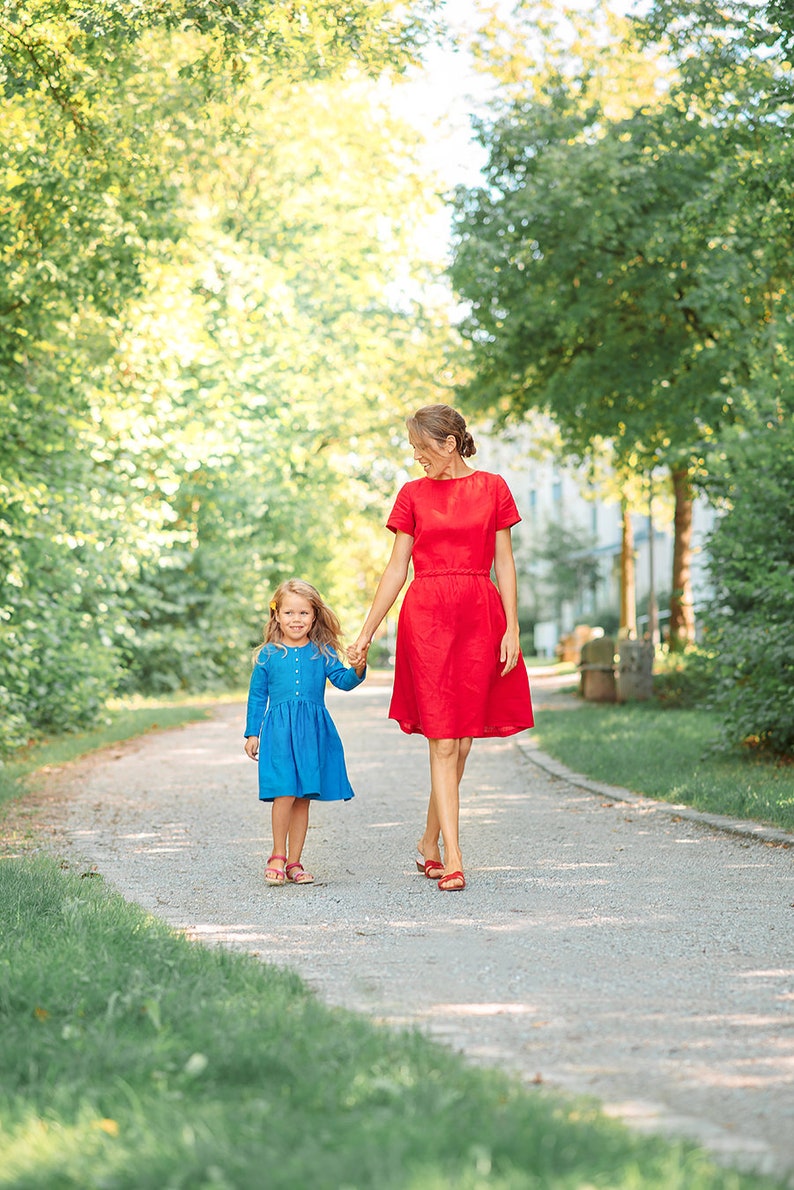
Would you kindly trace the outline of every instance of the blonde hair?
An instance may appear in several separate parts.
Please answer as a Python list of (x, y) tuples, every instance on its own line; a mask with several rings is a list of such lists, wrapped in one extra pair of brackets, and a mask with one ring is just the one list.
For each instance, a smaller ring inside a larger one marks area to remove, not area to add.
[(336, 615), (324, 601), (316, 588), (306, 581), (298, 578), (289, 578), (279, 585), (271, 598), (269, 619), (264, 628), (262, 644), (254, 650), (253, 661), (255, 662), (264, 648), (272, 644), (286, 652), (287, 648), (283, 640), (283, 634), (277, 619), (278, 612), (284, 599), (290, 594), (298, 596), (310, 603), (315, 617), (308, 634), (317, 651), (328, 657), (334, 656), (340, 649), (342, 632), (340, 623)]
[(406, 420), (407, 429), (421, 439), (430, 439), (443, 443), (449, 435), (454, 437), (458, 453), (464, 458), (472, 457), (476, 452), (476, 446), (472, 436), (466, 428), (466, 421), (460, 413), (449, 405), (435, 404), (422, 407)]

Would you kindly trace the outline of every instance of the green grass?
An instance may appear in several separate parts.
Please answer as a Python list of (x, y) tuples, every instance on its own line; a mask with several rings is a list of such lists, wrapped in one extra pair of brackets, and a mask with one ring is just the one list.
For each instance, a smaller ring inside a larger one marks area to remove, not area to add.
[(0, 767), (0, 805), (24, 792), (26, 778), (37, 770), (66, 763), (101, 748), (139, 736), (148, 731), (178, 726), (184, 723), (207, 717), (210, 703), (219, 701), (218, 698), (203, 700), (194, 697), (190, 700), (173, 699), (134, 699), (112, 703), (100, 724), (90, 731), (66, 734), (37, 742), (15, 754), (11, 761)]
[(759, 821), (794, 832), (794, 766), (777, 763), (750, 751), (714, 751), (720, 721), (714, 715), (698, 710), (663, 709), (655, 702), (615, 704), (585, 703), (567, 710), (539, 711), (534, 736), (541, 748), (576, 772), (662, 800), (689, 805), (705, 811)]
[(0, 860), (0, 1027), (3, 1055), (0, 1071), (0, 1185), (23, 1190), (125, 1190), (260, 1190), (367, 1188), (413, 1190), (607, 1187), (611, 1190), (760, 1190), (780, 1183), (723, 1169), (696, 1147), (634, 1135), (586, 1102), (553, 1096), (542, 1088), (525, 1090), (502, 1074), (469, 1067), (461, 1057), (413, 1033), (393, 1031), (321, 1004), (295, 975), (262, 965), (251, 958), (193, 944), (109, 891), (100, 878), (59, 869), (52, 860)]

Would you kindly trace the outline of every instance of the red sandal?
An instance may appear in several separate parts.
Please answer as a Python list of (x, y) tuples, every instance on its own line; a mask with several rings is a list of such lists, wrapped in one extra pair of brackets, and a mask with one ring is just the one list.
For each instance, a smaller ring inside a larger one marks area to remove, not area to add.
[[(287, 864), (285, 869), (286, 879), (290, 882), (298, 884), (306, 884), (313, 883), (314, 879), (313, 875), (306, 871), (300, 862), (295, 862)], [(290, 874), (293, 869), (299, 869), (295, 875)]]
[(425, 860), (423, 858), (415, 860), (417, 869), (421, 873), (422, 873), (429, 879), (438, 879), (440, 874), (443, 870), (444, 866), (442, 862), (433, 860)]
[(287, 877), (284, 869), (277, 868), (270, 866), (273, 860), (281, 860), (286, 863), (286, 856), (273, 853), (268, 860), (268, 865), (265, 869), (264, 876), (265, 882), (271, 885), (278, 886), (285, 884)]
[[(462, 871), (456, 870), (441, 877), (438, 881), (438, 887), (440, 891), (461, 891), (466, 887), (466, 883), (464, 875)], [(459, 881), (461, 883), (449, 884), (450, 881)]]

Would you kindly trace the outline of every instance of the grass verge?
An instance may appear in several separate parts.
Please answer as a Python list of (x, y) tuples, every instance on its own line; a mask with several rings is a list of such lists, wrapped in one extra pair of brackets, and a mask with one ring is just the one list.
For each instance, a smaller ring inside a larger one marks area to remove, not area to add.
[(689, 805), (701, 810), (767, 823), (794, 832), (794, 766), (777, 763), (748, 751), (717, 752), (712, 749), (720, 726), (717, 717), (705, 711), (666, 709), (653, 702), (616, 704), (588, 703), (573, 705), (570, 710), (539, 711), (534, 736), (541, 748), (576, 772), (662, 800)]
[(473, 1069), (460, 1057), (414, 1033), (387, 1031), (360, 1017), (323, 1006), (297, 977), (245, 957), (194, 945), (108, 890), (101, 879), (61, 870), (52, 860), (0, 860), (0, 1015), (4, 1056), (0, 1076), (0, 1185), (25, 1190), (105, 1187), (111, 1190), (253, 1190), (262, 1186), (443, 1190), (609, 1187), (613, 1190), (760, 1190), (780, 1183), (723, 1169), (696, 1147), (633, 1135), (589, 1104), (525, 1089), (498, 1072)]
[(207, 717), (210, 703), (220, 701), (216, 698), (199, 701), (194, 698), (190, 701), (139, 699), (111, 704), (101, 724), (89, 731), (60, 735), (49, 740), (38, 741), (15, 755), (12, 761), (0, 767), (0, 805), (24, 793), (26, 777), (37, 770), (66, 763), (107, 746), (139, 736), (151, 730), (175, 727), (184, 723)]

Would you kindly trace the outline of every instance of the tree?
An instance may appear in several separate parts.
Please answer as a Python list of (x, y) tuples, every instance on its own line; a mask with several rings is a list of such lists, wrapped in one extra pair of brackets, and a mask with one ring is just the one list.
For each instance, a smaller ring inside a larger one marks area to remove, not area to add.
[[(162, 413), (152, 419), (152, 478), (147, 492), (158, 507), (171, 509), (171, 522), (156, 525), (152, 550), (141, 551), (141, 574), (130, 583), (130, 603), (145, 609), (124, 644), (128, 683), (192, 684), (184, 665), (216, 663), (219, 679), (240, 673), (240, 660), (261, 631), (270, 591), (283, 576), (298, 572), (318, 583), (340, 611), (353, 607), (352, 578), (374, 564), (367, 521), (394, 479), (394, 469), (372, 467), (402, 410), (402, 390), (415, 385), (432, 392), (436, 365), (450, 333), (414, 302), (395, 306), (391, 292), (406, 253), (406, 238), (423, 200), (400, 130), (389, 123), (360, 83), (324, 83), (270, 90), (267, 113), (252, 115), (249, 144), (210, 150), (213, 163), (193, 168), (201, 187), (189, 200), (200, 211), (181, 259), (157, 270), (148, 302), (132, 313), (121, 363), (130, 383), (132, 420), (118, 444), (127, 453), (140, 429), (136, 411), (155, 394)], [(177, 353), (161, 340), (162, 306), (179, 307), (179, 294), (191, 296), (165, 325)], [(175, 645), (173, 664), (167, 664), (169, 638)], [(145, 460), (138, 443), (138, 468)]]
[[(599, 564), (592, 554), (593, 538), (580, 527), (549, 520), (546, 524), (543, 539), (532, 549), (532, 560), (543, 564), (543, 573), (540, 577), (533, 574), (531, 586), (536, 600), (542, 587), (548, 592), (545, 597), (550, 602), (553, 615), (559, 625), (563, 617), (563, 605), (580, 597), (583, 592), (595, 588), (599, 578)], [(542, 603), (537, 618), (548, 619), (549, 615)]]
[[(0, 209), (0, 669), (0, 748), (23, 741), (32, 729), (62, 728), (91, 720), (132, 660), (170, 682), (227, 674), (236, 643), (227, 630), (242, 589), (259, 588), (278, 566), (318, 558), (331, 570), (331, 500), (326, 498), (339, 469), (310, 465), (321, 434), (310, 420), (331, 407), (331, 386), (317, 392), (304, 429), (293, 435), (291, 421), (330, 344), (338, 349), (325, 363), (363, 388), (368, 352), (374, 356), (383, 340), (371, 332), (366, 348), (356, 333), (357, 314), (366, 308), (383, 333), (397, 312), (363, 294), (347, 303), (345, 328), (340, 300), (321, 340), (330, 304), (313, 303), (277, 263), (290, 241), (316, 254), (327, 208), (304, 209), (302, 227), (287, 215), (286, 171), (278, 180), (278, 217), (266, 218), (273, 187), (251, 131), (268, 104), (281, 110), (269, 138), (299, 156), (289, 86), (333, 87), (335, 78), (353, 69), (360, 80), (413, 61), (432, 29), (432, 3), (278, 3), (193, 0), (165, 5), (67, 0), (4, 1), (0, 8), (0, 166), (5, 200)], [(240, 430), (240, 414), (257, 421), (251, 390), (258, 380), (268, 385), (270, 418), (257, 432), (283, 437), (258, 455)], [(351, 276), (383, 263), (372, 250), (389, 228), (390, 212), (373, 203), (373, 225), (348, 263)], [(308, 556), (288, 515), (311, 485), (319, 514), (310, 520), (314, 553)], [(253, 214), (242, 167), (257, 164), (259, 243), (242, 248), (248, 232), (233, 223)], [(268, 362), (256, 358), (251, 325), (289, 331), (295, 313), (295, 335), (275, 346)], [(372, 117), (369, 143), (351, 151), (370, 155), (369, 182), (389, 153)], [(334, 251), (313, 269), (328, 290), (344, 273), (345, 261)], [(234, 160), (239, 172), (213, 195), (224, 205), (208, 210), (208, 178)], [(251, 511), (262, 548), (248, 567)], [(391, 382), (400, 365), (397, 358), (370, 372)], [(316, 334), (309, 349), (298, 332), (310, 323)], [(254, 616), (242, 608), (247, 639)], [(264, 469), (269, 482), (250, 496)], [(285, 292), (293, 308), (279, 310)]]
[[(750, 373), (747, 360), (769, 349), (769, 325), (781, 316), (780, 268), (789, 250), (790, 232), (758, 227), (737, 193), (732, 148), (741, 161), (760, 131), (743, 102), (727, 118), (694, 103), (684, 77), (644, 106), (609, 119), (604, 101), (590, 94), (587, 67), (574, 78), (550, 71), (480, 131), (489, 153), (486, 186), (458, 193), (456, 208), (458, 235), (451, 276), (469, 309), (461, 329), (471, 344), (474, 375), (467, 397), (507, 418), (521, 418), (528, 408), (544, 408), (560, 427), (569, 450), (583, 458), (598, 437), (611, 444), (618, 473), (669, 467), (677, 503), (670, 643), (692, 641), (694, 629), (687, 579), (687, 536), (691, 523), (691, 490), (709, 442), (741, 409)], [(775, 64), (753, 58), (741, 68), (742, 96), (757, 96), (761, 78), (774, 79)], [(760, 128), (762, 144), (776, 143), (780, 128), (770, 120)], [(723, 95), (736, 76), (712, 85)]]

